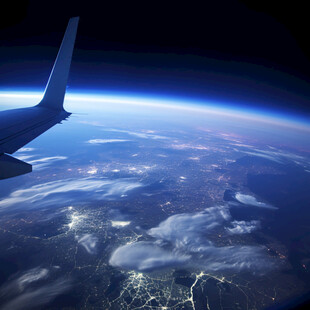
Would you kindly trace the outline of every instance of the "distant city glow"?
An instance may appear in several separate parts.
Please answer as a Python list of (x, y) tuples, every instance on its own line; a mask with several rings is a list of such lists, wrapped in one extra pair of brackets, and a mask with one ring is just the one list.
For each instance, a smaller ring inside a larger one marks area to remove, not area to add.
[[(65, 107), (71, 112), (76, 109), (91, 110), (99, 110), (106, 109), (107, 105), (104, 103), (127, 105), (133, 105), (143, 107), (156, 108), (175, 109), (192, 112), (204, 113), (221, 115), (231, 117), (245, 118), (251, 120), (266, 122), (285, 126), (289, 126), (306, 130), (310, 130), (310, 120), (298, 114), (292, 115), (286, 114), (281, 111), (269, 110), (257, 108), (239, 106), (222, 102), (218, 102), (203, 100), (186, 100), (170, 97), (172, 98), (161, 97), (149, 94), (142, 95), (132, 94), (107, 93), (95, 91), (82, 91), (78, 92), (67, 92), (65, 99)], [(22, 106), (31, 106), (37, 104), (43, 97), (43, 91), (18, 90), (20, 91), (0, 91), (0, 98), (6, 99), (6, 107), (14, 108)], [(106, 105), (97, 104), (102, 103)]]

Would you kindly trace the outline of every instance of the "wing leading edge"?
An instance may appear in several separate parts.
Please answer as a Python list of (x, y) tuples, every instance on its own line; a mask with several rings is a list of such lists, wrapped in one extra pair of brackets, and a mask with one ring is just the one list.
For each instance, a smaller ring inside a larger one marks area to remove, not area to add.
[(79, 18), (75, 17), (70, 19), (60, 48), (46, 87), (43, 98), (40, 103), (33, 107), (18, 109), (8, 110), (0, 112), (0, 179), (4, 179), (24, 174), (32, 171), (32, 166), (6, 154), (12, 154), (25, 145), (61, 121), (69, 117), (71, 113), (64, 110), (63, 105), (72, 56)]

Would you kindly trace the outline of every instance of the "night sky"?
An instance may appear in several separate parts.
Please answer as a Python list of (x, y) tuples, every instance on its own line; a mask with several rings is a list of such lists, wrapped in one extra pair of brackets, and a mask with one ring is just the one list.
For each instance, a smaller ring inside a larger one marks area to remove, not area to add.
[(69, 82), (69, 90), (77, 91), (81, 90), (104, 91), (116, 93), (133, 93), (193, 99), (214, 100), (238, 105), (268, 108), (290, 113), (298, 113), (310, 117), (310, 49), (307, 44), (310, 22), (307, 15), (306, 4), (298, 4), (279, 2), (270, 5), (270, 1), (232, 1), (176, 2), (162, 3), (158, 1), (145, 1), (141, 3), (128, 1), (11, 1), (6, 3), (9, 7), (1, 9), (0, 36), (0, 90), (27, 88), (43, 89), (47, 80), (69, 18), (73, 16), (80, 16), (80, 22)]

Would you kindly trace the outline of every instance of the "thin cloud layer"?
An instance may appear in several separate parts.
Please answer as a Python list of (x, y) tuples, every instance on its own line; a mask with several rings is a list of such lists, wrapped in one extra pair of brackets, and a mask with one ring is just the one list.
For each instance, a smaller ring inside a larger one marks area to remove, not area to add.
[(106, 128), (106, 126), (98, 122), (95, 122), (81, 121), (81, 123), (91, 125), (98, 127), (102, 127), (104, 131), (112, 132), (125, 133), (125, 134), (140, 138), (147, 139), (161, 140), (162, 139), (169, 139), (168, 137), (156, 134), (155, 135), (155, 131), (151, 130), (138, 131), (134, 131), (121, 129), (110, 128)]
[(7, 282), (4, 286), (0, 288), (0, 297), (4, 297), (12, 295), (16, 293), (20, 293), (24, 291), (28, 286), (35, 282), (39, 281), (48, 277), (49, 271), (48, 269), (44, 268), (36, 267), (25, 272), (18, 277), (13, 278), (11, 281)]
[(100, 144), (115, 143), (125, 142), (129, 142), (131, 140), (119, 139), (90, 139), (92, 140), (88, 140), (87, 143), (92, 144), (98, 144), (96, 145)]
[(37, 159), (38, 155), (32, 154), (28, 154), (31, 152), (35, 150), (36, 149), (30, 148), (21, 148), (17, 153), (16, 157), (20, 160), (25, 161), (33, 166), (35, 170), (41, 170), (53, 164), (58, 161), (67, 159), (69, 157), (63, 156), (53, 156), (38, 158)]
[(14, 278), (3, 285), (0, 289), (0, 296), (3, 301), (1, 305), (1, 309), (6, 310), (32, 309), (38, 307), (42, 307), (59, 295), (70, 289), (70, 282), (62, 278), (51, 281), (47, 281), (50, 274), (50, 270), (38, 267), (30, 270), (17, 277)]
[(20, 149), (16, 151), (16, 153), (29, 152), (36, 150), (34, 149), (36, 148), (25, 147), (24, 148), (20, 148)]
[(12, 310), (27, 309), (31, 309), (45, 305), (56, 297), (64, 292), (69, 289), (70, 285), (68, 281), (61, 279), (62, 280), (57, 280), (37, 289), (32, 289), (21, 294), (17, 296), (13, 299), (2, 306), (1, 310)]
[(277, 163), (280, 164), (284, 164), (288, 162), (294, 162), (294, 163), (304, 167), (309, 167), (309, 162), (307, 158), (300, 155), (281, 150), (276, 149), (272, 148), (271, 150), (262, 150), (254, 148), (249, 151), (246, 151), (242, 150), (243, 153), (253, 156), (264, 158)]
[(140, 138), (147, 139), (152, 139), (157, 140), (168, 139), (168, 137), (160, 135), (155, 134), (152, 132), (138, 132), (126, 130), (112, 129), (105, 129), (105, 131), (111, 131), (115, 132), (126, 133), (126, 134)]
[(47, 157), (36, 159), (34, 159), (30, 161), (28, 161), (28, 163), (33, 165), (36, 171), (37, 170), (41, 170), (53, 164), (58, 161), (67, 159), (67, 157), (65, 156), (55, 156), (51, 157)]
[(89, 199), (112, 199), (124, 195), (132, 190), (143, 186), (143, 184), (131, 178), (127, 178), (112, 180), (104, 179), (82, 178), (80, 179), (67, 179), (49, 182), (36, 185), (30, 187), (17, 190), (11, 193), (8, 197), (1, 200), (0, 203), (0, 209), (19, 205), (21, 204), (30, 208), (41, 206), (45, 206), (57, 202), (64, 204), (78, 202)]
[(98, 242), (98, 238), (94, 236), (91, 234), (86, 234), (80, 237), (76, 236), (76, 237), (78, 244), (79, 244), (84, 247), (85, 250), (90, 254), (95, 254), (96, 252), (96, 246)]

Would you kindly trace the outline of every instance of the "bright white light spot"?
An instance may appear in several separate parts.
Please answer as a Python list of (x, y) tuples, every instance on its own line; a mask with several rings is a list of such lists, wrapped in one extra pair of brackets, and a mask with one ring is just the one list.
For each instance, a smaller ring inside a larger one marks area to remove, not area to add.
[(95, 167), (92, 167), (91, 169), (87, 171), (87, 173), (92, 175), (97, 173), (98, 171), (99, 170)]
[(70, 217), (71, 222), (68, 225), (68, 226), (70, 230), (75, 228), (80, 224), (81, 224), (86, 217), (85, 215), (82, 215), (77, 212), (75, 212), (71, 214)]

